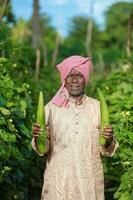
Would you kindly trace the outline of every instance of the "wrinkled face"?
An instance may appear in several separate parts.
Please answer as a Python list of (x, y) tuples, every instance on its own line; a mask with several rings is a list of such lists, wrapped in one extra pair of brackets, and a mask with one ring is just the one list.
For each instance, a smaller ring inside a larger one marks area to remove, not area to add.
[(70, 73), (68, 75), (65, 80), (65, 86), (70, 96), (75, 97), (81, 96), (84, 92), (85, 86), (85, 79), (83, 75), (78, 71), (74, 69), (72, 69)]

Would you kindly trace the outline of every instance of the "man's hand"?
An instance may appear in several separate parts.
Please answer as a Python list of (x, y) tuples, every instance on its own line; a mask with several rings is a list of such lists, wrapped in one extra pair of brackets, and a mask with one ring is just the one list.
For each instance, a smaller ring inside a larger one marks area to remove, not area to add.
[[(40, 135), (42, 131), (41, 127), (38, 123), (34, 123), (33, 126), (33, 136), (35, 143), (37, 149), (38, 149), (37, 145), (36, 141), (37, 142), (36, 140), (39, 135)], [(47, 136), (46, 143), (46, 151), (48, 151), (44, 153), (46, 153), (49, 151), (50, 145), (50, 130), (49, 125), (45, 125), (46, 127), (46, 138)]]
[[(39, 133), (40, 135), (42, 131), (41, 127), (38, 123), (34, 123), (33, 126), (33, 137), (36, 138), (39, 136)], [(50, 136), (50, 130), (49, 125), (45, 125), (46, 127), (46, 133), (48, 139)]]
[(105, 127), (104, 128), (102, 131), (102, 136), (107, 140), (113, 139), (113, 130), (112, 125), (109, 125)]
[(104, 127), (102, 131), (102, 134), (101, 135), (106, 139), (106, 143), (105, 146), (108, 147), (110, 146), (113, 140), (113, 134), (114, 134), (113, 130), (112, 125), (107, 125), (109, 126)]
[(40, 135), (42, 130), (39, 124), (38, 123), (34, 123), (33, 126), (33, 137), (36, 139), (39, 135), (39, 133)]

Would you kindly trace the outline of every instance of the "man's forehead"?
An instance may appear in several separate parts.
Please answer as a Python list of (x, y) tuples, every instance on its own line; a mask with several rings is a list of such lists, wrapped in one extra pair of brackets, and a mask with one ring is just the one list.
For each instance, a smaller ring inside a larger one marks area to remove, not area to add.
[(82, 76), (82, 73), (75, 69), (73, 69), (69, 72), (69, 76), (71, 74), (81, 74)]

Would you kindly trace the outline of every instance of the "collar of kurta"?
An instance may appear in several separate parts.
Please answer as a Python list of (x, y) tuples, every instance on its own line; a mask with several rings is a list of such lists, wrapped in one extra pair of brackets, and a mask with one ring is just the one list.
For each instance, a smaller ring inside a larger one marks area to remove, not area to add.
[(70, 97), (69, 98), (69, 99), (70, 105), (71, 103), (76, 105), (76, 106), (80, 105), (84, 102), (86, 98), (86, 94), (84, 94), (81, 98), (77, 100), (77, 99)]

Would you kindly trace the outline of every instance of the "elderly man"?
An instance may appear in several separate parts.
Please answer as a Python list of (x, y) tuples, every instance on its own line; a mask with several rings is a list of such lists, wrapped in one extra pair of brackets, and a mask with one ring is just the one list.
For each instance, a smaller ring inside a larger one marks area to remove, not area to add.
[[(100, 110), (99, 101), (85, 95), (85, 85), (87, 84), (91, 67), (91, 59), (78, 56), (71, 56), (56, 66), (61, 76), (62, 85), (57, 93), (45, 107), (46, 122), (47, 130), (47, 144), (46, 142), (48, 158), (44, 175), (44, 183), (42, 191), (41, 200), (104, 200), (104, 181), (102, 164), (100, 154), (112, 156), (117, 148), (117, 144), (113, 136), (113, 131), (111, 125), (105, 127), (102, 134), (105, 139), (106, 137), (106, 143), (103, 147), (99, 145), (99, 130), (98, 128), (100, 124)], [(39, 124), (34, 124), (34, 134), (32, 142), (33, 149), (41, 156), (44, 156), (37, 151), (36, 139), (41, 130)]]

